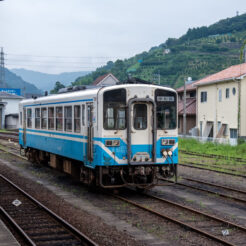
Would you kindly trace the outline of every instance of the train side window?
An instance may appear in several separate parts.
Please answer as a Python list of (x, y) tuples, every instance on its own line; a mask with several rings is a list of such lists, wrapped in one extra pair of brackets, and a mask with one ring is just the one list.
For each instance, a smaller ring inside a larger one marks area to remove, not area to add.
[(76, 132), (80, 132), (81, 128), (80, 125), (81, 127), (80, 123), (81, 119), (80, 121), (81, 118), (80, 113), (81, 112), (80, 105), (75, 105), (74, 108), (74, 131)]
[(36, 129), (40, 129), (40, 108), (36, 108), (35, 111), (35, 127)]
[(65, 131), (72, 131), (72, 106), (66, 106), (64, 109), (64, 114), (65, 124), (64, 122), (65, 127)]
[(63, 108), (61, 107), (56, 107), (56, 130), (62, 131), (63, 129)]
[(82, 126), (85, 126), (85, 106), (83, 103), (82, 108)]
[(42, 129), (46, 129), (47, 127), (47, 108), (41, 108), (41, 127)]
[(134, 107), (134, 128), (137, 130), (143, 130), (147, 128), (147, 105), (145, 104), (135, 104)]
[(54, 107), (49, 107), (48, 110), (48, 129), (54, 130)]
[(27, 126), (28, 128), (32, 128), (32, 109), (27, 109)]

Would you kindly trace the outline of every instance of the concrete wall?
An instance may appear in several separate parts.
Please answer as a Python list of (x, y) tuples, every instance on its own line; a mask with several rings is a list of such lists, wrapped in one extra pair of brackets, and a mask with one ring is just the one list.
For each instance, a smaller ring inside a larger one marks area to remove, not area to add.
[(241, 89), (240, 106), (241, 110), (240, 111), (240, 136), (245, 137), (246, 137), (246, 77), (242, 79), (240, 85)]
[(3, 102), (7, 102), (7, 105), (5, 107), (5, 115), (10, 114), (14, 114), (19, 112), (19, 105), (18, 107), (19, 102), (23, 99), (2, 99)]
[[(230, 133), (229, 128), (238, 129), (238, 107), (239, 83), (236, 81), (230, 81), (228, 82), (220, 82), (220, 83), (203, 86), (198, 87), (197, 92), (197, 126), (200, 130), (200, 121), (202, 124), (203, 132), (207, 121), (213, 122), (213, 133), (214, 131), (213, 137), (216, 137), (218, 130), (218, 122), (228, 125), (226, 133), (226, 138), (230, 137)], [(207, 91), (207, 102), (201, 102), (201, 91)], [(229, 98), (226, 98), (226, 91), (227, 87), (229, 90)], [(219, 101), (219, 92), (221, 89), (221, 101)], [(236, 92), (233, 96), (233, 88), (235, 88)]]

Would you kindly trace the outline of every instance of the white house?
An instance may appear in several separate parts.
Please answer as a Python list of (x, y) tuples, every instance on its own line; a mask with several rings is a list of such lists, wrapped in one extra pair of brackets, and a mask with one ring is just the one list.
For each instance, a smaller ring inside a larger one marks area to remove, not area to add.
[(109, 73), (104, 75), (103, 75), (97, 78), (93, 83), (93, 85), (100, 86), (111, 86), (117, 84), (119, 81), (113, 74)]
[(18, 116), (19, 102), (24, 99), (24, 97), (7, 93), (5, 92), (0, 92), (0, 127), (3, 128), (11, 129), (15, 129), (19, 127)]

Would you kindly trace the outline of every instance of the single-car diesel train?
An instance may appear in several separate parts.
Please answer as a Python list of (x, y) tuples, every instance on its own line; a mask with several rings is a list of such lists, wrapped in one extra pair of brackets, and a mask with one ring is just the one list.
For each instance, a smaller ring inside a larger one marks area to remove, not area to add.
[(76, 177), (85, 184), (92, 186), (96, 185), (105, 188), (114, 188), (126, 186), (133, 186), (144, 189), (158, 184), (158, 177), (170, 178), (177, 175), (178, 152), (177, 121), (177, 95), (174, 89), (150, 84), (121, 84), (112, 86), (89, 88), (84, 87), (79, 90), (36, 98), (23, 100), (19, 103), (20, 118), (19, 141), (21, 147), (30, 161), (48, 163), (53, 167), (59, 169)]

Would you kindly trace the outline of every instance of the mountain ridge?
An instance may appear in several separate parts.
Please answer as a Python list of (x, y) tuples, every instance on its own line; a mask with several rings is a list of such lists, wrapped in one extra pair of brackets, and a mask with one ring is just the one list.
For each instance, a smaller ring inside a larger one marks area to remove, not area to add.
[(54, 86), (57, 81), (58, 81), (64, 84), (64, 85), (68, 85), (78, 77), (81, 76), (88, 74), (90, 71), (70, 72), (65, 72), (58, 74), (54, 74), (44, 73), (26, 69), (20, 68), (16, 68), (18, 69), (12, 69), (10, 70), (19, 76), (20, 76), (26, 81), (33, 84), (40, 89), (44, 91), (50, 91)]

